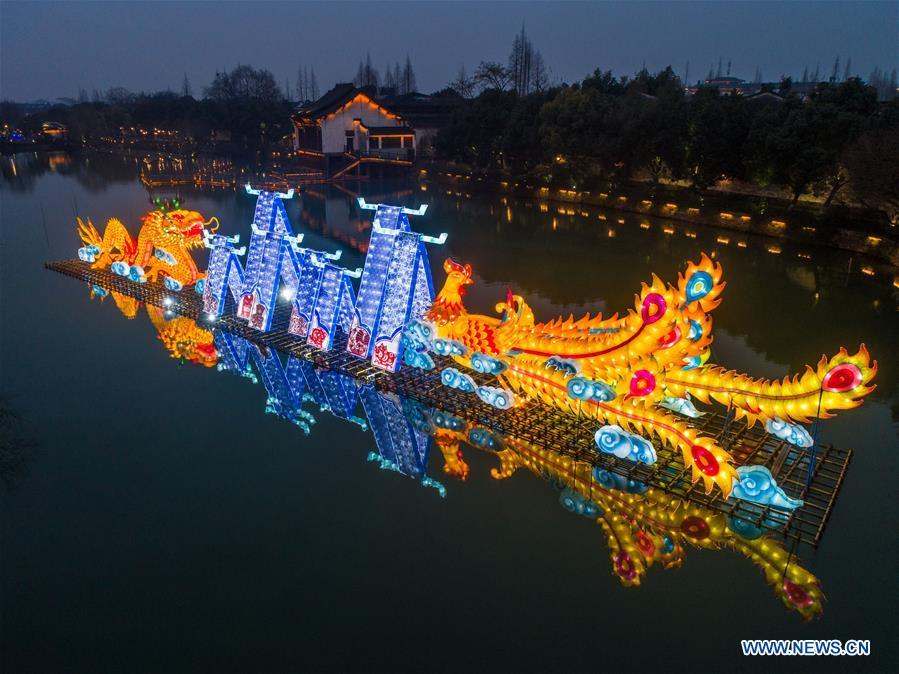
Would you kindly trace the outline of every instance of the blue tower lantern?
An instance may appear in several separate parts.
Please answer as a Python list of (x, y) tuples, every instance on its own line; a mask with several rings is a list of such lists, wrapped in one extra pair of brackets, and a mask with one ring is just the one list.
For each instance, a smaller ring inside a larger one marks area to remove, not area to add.
[(412, 231), (408, 215), (423, 216), (427, 209), (426, 205), (416, 209), (380, 204), (368, 204), (361, 196), (357, 201), (361, 209), (375, 211), (370, 241), (348, 337), (347, 351), (358, 358), (371, 358), (374, 366), (389, 371), (397, 371), (402, 360), (402, 329), (411, 319), (419, 317), (427, 311), (434, 299), (434, 291), (425, 243), (442, 244), (447, 240), (445, 232), (438, 237), (431, 237)]
[(292, 242), (299, 243), (303, 237), (294, 235), (282, 199), (291, 199), (295, 193), (292, 189), (285, 193), (255, 190), (248, 184), (245, 188), (248, 194), (257, 196), (243, 286), (237, 308), (238, 317), (247, 320), (250, 326), (261, 331), (268, 331), (271, 325), (283, 258)]

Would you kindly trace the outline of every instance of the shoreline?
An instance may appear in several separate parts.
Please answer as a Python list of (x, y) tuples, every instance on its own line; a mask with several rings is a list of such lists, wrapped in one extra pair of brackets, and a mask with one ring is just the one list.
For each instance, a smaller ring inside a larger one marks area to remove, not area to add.
[(437, 185), (448, 186), (468, 192), (483, 193), (547, 203), (551, 202), (581, 207), (592, 207), (715, 228), (741, 234), (749, 234), (796, 243), (829, 248), (863, 255), (899, 270), (899, 226), (886, 225), (890, 231), (872, 227), (859, 212), (861, 224), (870, 226), (855, 228), (832, 224), (826, 214), (812, 214), (805, 210), (784, 214), (774, 207), (771, 214), (755, 214), (735, 209), (721, 210), (721, 202), (748, 199), (745, 195), (718, 191), (704, 199), (718, 204), (685, 204), (686, 197), (696, 197), (695, 193), (688, 194), (682, 189), (665, 189), (666, 195), (661, 198), (646, 198), (651, 188), (636, 185), (630, 194), (604, 193), (534, 187), (492, 178), (450, 172), (446, 166), (434, 165), (419, 168), (419, 178)]

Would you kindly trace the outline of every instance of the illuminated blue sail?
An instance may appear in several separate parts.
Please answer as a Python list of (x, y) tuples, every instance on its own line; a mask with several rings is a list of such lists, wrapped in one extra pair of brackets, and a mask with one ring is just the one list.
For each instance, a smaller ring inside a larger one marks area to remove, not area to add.
[(210, 251), (209, 263), (203, 289), (203, 310), (211, 317), (221, 316), (224, 311), (229, 293), (236, 305), (241, 295), (244, 282), (244, 275), (238, 256), (245, 254), (246, 248), (235, 248), (235, 244), (239, 242), (239, 236), (230, 237), (214, 234), (206, 237), (204, 243)]
[(412, 231), (407, 215), (423, 215), (427, 206), (414, 210), (402, 207), (379, 204), (368, 204), (360, 197), (360, 208), (375, 211), (370, 242), (348, 337), (347, 351), (360, 358), (370, 358), (376, 367), (395, 372), (400, 366), (403, 347), (401, 338), (402, 328), (411, 319), (426, 311), (433, 299), (434, 293), (425, 243), (444, 243), (446, 236), (432, 238)]
[(246, 189), (248, 193), (257, 195), (257, 199), (241, 297), (237, 309), (238, 317), (246, 319), (250, 327), (263, 331), (269, 331), (272, 321), (284, 257), (293, 242), (298, 244), (302, 239), (302, 235), (295, 237), (282, 200), (293, 198), (293, 189), (285, 193), (254, 190), (248, 185)]

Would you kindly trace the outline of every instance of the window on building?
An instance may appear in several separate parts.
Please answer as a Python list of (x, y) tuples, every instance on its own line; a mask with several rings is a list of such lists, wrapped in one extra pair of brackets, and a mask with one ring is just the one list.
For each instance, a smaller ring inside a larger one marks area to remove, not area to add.
[(403, 148), (413, 148), (414, 146), (414, 142), (413, 144), (414, 139), (412, 136), (408, 136), (403, 138), (403, 145), (402, 143)]
[(386, 136), (381, 138), (381, 147), (385, 149), (397, 149), (401, 147), (401, 138), (398, 136)]
[(369, 148), (372, 149), (380, 149), (380, 138), (378, 137), (370, 137), (369, 142)]

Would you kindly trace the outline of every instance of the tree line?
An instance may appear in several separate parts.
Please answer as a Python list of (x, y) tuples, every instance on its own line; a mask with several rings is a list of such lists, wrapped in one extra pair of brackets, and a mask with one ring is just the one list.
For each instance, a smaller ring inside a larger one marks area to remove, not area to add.
[[(0, 120), (36, 133), (44, 121), (56, 121), (67, 125), (71, 140), (84, 142), (117, 137), (122, 128), (138, 127), (149, 128), (155, 127), (179, 132), (184, 140), (201, 144), (210, 139), (214, 132), (228, 132), (233, 150), (253, 150), (280, 139), (291, 130), (290, 114), (292, 107), (270, 71), (245, 65), (239, 65), (230, 71), (218, 72), (211, 83), (203, 89), (203, 98), (194, 98), (192, 85), (185, 75), (180, 92), (134, 93), (120, 87), (112, 88), (102, 94), (96, 91), (89, 99), (83, 90), (76, 101), (63, 101), (27, 116), (18, 105), (10, 103), (0, 103)], [(299, 95), (316, 95), (318, 86), (313, 72), (300, 68), (298, 82)]]
[(839, 195), (850, 196), (862, 204), (899, 214), (899, 100), (879, 103), (877, 90), (858, 78), (819, 84), (806, 96), (796, 94), (788, 77), (770, 95), (748, 96), (724, 94), (716, 88), (701, 86), (691, 95), (670, 67), (653, 74), (644, 69), (632, 77), (618, 77), (598, 69), (580, 82), (568, 86), (534, 87), (527, 93), (491, 72), (496, 64), (482, 64), (474, 79), (481, 92), (474, 96), (462, 74), (450, 86), (466, 99), (438, 138), (437, 147), (442, 156), (541, 185), (583, 189), (606, 189), (631, 180), (682, 181), (698, 192), (727, 179), (788, 190), (794, 203), (804, 194), (817, 194), (829, 205)]
[(383, 95), (404, 95), (417, 92), (417, 85), (415, 73), (409, 55), (402, 66), (396, 61), (392, 67), (388, 64), (384, 70), (383, 77), (378, 69), (373, 66), (370, 53), (368, 53), (364, 61), (360, 60), (356, 75), (353, 79), (353, 83), (358, 87), (366, 87), (371, 88)]

